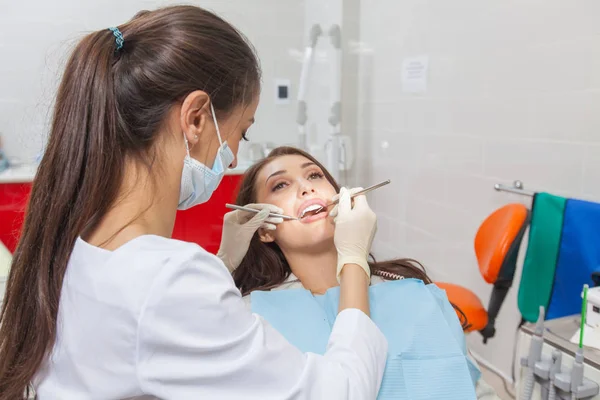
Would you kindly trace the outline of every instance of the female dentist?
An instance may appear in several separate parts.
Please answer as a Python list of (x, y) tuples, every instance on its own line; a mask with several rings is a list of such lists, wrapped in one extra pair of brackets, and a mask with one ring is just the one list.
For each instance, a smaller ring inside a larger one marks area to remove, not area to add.
[[(113, 399), (136, 398), (193, 399), (375, 399), (380, 385), (388, 344), (368, 317), (367, 256), (376, 225), (374, 213), (361, 201), (353, 209), (346, 191), (341, 198), (335, 238), (340, 257), (342, 293), (340, 310), (325, 356), (301, 353), (256, 315), (248, 313), (224, 262), (193, 244), (170, 239), (177, 211), (208, 201), (228, 166), (235, 166), (238, 146), (255, 117), (261, 77), (256, 56), (241, 34), (219, 17), (194, 6), (178, 6), (140, 13), (124, 25), (89, 34), (81, 40), (70, 57), (57, 94), (50, 137), (33, 186), (21, 239), (14, 255), (0, 321), (0, 400), (23, 399), (31, 383), (40, 399)], [(241, 259), (256, 228), (273, 228), (277, 220), (268, 219), (268, 206), (256, 206), (264, 209), (251, 219), (243, 213), (227, 214), (220, 256), (232, 270)]]

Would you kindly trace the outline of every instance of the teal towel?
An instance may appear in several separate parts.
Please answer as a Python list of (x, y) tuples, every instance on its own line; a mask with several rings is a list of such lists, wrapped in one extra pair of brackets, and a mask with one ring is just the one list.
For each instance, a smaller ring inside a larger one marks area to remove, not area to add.
[(529, 238), (518, 295), (518, 303), (519, 309), (524, 319), (530, 322), (535, 322), (538, 318), (540, 305), (547, 309), (550, 301), (558, 257), (566, 199), (546, 193), (539, 193), (534, 196), (532, 211), (531, 227), (529, 233)]

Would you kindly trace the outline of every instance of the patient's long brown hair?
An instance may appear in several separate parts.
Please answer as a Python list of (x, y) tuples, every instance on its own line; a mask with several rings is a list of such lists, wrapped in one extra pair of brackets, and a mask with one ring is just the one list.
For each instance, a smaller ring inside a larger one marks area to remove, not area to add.
[[(234, 282), (244, 296), (255, 290), (270, 290), (284, 283), (292, 272), (290, 267), (282, 251), (276, 243), (265, 243), (261, 241), (257, 232), (252, 239), (247, 253), (240, 265), (233, 273)], [(265, 165), (279, 157), (289, 155), (298, 155), (306, 158), (317, 165), (322, 171), (329, 183), (339, 192), (340, 187), (333, 177), (321, 163), (309, 154), (297, 148), (284, 146), (275, 149), (265, 158), (248, 169), (241, 183), (240, 189), (235, 204), (242, 205), (257, 202), (256, 183), (258, 175)], [(382, 261), (376, 261), (373, 255), (369, 255), (371, 259), (369, 262), (371, 274), (379, 276), (387, 280), (403, 278), (414, 278), (422, 280), (426, 284), (432, 283), (422, 264), (411, 258), (401, 258)], [(464, 313), (460, 308), (451, 303), (457, 314), (463, 330), (467, 330), (470, 326)]]
[(233, 26), (214, 14), (195, 6), (173, 6), (151, 11), (141, 12), (130, 21), (118, 27), (125, 40), (120, 48), (112, 31), (106, 29), (88, 34), (77, 45), (68, 62), (58, 91), (48, 144), (33, 185), (21, 237), (13, 258), (0, 319), (0, 400), (22, 399), (28, 385), (52, 349), (56, 336), (60, 295), (67, 266), (75, 241), (86, 230), (92, 230), (117, 201), (127, 160), (134, 160), (150, 170), (161, 150), (155, 144), (169, 111), (193, 91), (202, 90), (208, 94), (218, 115), (226, 116), (236, 107), (249, 104), (260, 92), (260, 69), (254, 49)]

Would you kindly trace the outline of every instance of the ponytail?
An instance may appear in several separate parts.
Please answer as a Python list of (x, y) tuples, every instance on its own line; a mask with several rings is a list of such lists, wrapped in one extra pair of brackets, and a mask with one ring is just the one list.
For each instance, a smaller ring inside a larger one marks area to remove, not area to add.
[(117, 113), (111, 69), (114, 59), (114, 38), (109, 30), (93, 33), (81, 41), (70, 58), (58, 93), (49, 142), (33, 185), (21, 237), (12, 261), (5, 297), (0, 316), (0, 399), (5, 400), (22, 398), (26, 388), (40, 366), (55, 340), (60, 294), (67, 265), (74, 243), (86, 224), (110, 208), (109, 200), (115, 197), (122, 169), (122, 159), (113, 156), (118, 148), (117, 137), (119, 117)]

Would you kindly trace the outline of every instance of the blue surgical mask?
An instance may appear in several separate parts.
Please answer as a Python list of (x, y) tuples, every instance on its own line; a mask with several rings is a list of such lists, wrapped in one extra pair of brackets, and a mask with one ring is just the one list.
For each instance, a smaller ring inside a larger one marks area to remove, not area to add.
[(184, 164), (181, 182), (178, 209), (185, 210), (208, 201), (220, 183), (224, 175), (226, 170), (233, 161), (235, 157), (227, 143), (222, 141), (214, 109), (211, 102), (211, 111), (220, 145), (212, 168), (209, 168), (205, 165), (194, 159), (190, 155), (188, 142), (184, 132), (184, 138), (187, 154), (184, 160)]

